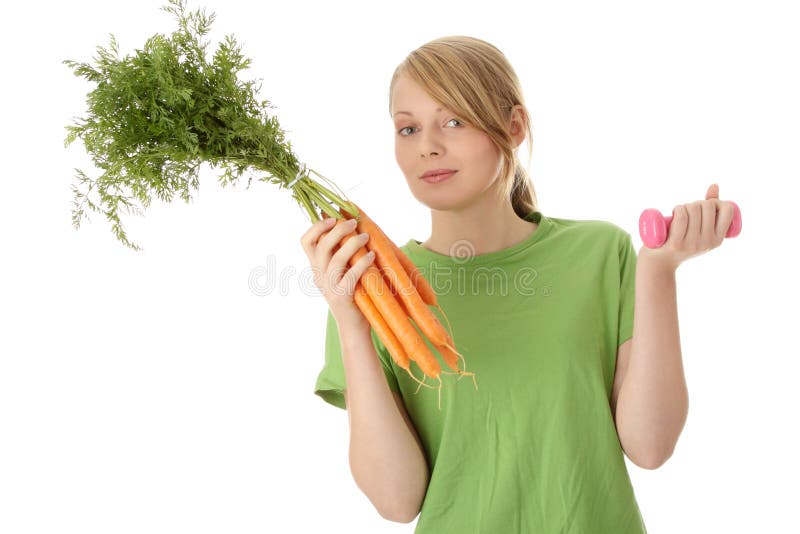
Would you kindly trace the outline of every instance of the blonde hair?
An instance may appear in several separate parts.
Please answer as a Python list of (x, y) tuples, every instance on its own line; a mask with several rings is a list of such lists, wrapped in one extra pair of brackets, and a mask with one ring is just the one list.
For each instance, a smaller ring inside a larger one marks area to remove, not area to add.
[(395, 70), (389, 88), (389, 107), (391, 115), (392, 103), (392, 91), (399, 76), (404, 74), (421, 86), (434, 100), (456, 113), (465, 121), (489, 136), (501, 153), (503, 161), (500, 177), (502, 181), (500, 189), (505, 198), (510, 197), (514, 211), (521, 218), (538, 209), (534, 187), (525, 168), (518, 159), (508, 127), (513, 105), (522, 105), (528, 142), (528, 167), (532, 156), (532, 133), (529, 114), (525, 105), (519, 80), (510, 63), (501, 51), (486, 41), (467, 36), (449, 36), (433, 40), (412, 51)]

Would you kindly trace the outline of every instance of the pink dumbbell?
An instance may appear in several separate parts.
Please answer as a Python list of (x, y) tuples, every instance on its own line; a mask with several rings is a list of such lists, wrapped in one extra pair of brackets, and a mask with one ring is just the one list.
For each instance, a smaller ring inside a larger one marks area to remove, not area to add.
[[(639, 223), (640, 235), (645, 246), (649, 248), (657, 248), (663, 245), (667, 239), (669, 226), (674, 216), (663, 216), (657, 209), (645, 209), (640, 216)], [(742, 224), (741, 219), (741, 213), (737, 204), (732, 201), (725, 201), (732, 204), (734, 208), (734, 212), (733, 219), (726, 234), (727, 238), (736, 237), (740, 233)]]

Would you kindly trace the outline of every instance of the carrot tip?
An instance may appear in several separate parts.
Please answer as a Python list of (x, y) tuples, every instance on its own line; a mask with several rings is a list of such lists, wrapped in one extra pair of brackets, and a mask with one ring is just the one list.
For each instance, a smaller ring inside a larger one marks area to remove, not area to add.
[(462, 363), (464, 368), (463, 370), (458, 367), (458, 361), (455, 362), (455, 366), (448, 361), (448, 366), (452, 369), (457, 373), (466, 373), (466, 361), (463, 354), (459, 353), (450, 343), (446, 343), (441, 346), (446, 348), (452, 352), (457, 355), (458, 359), (460, 359)]
[(405, 369), (407, 373), (414, 381), (418, 382), (419, 386), (415, 392), (415, 394), (418, 392), (420, 387), (424, 386), (433, 389), (433, 386), (426, 384), (422, 381), (415, 377), (409, 367)]
[(442, 346), (447, 348), (456, 354), (460, 357), (463, 358), (463, 354), (462, 354), (453, 346), (448, 342), (446, 342), (441, 344)]
[(440, 312), (442, 316), (447, 324), (447, 330), (450, 336), (453, 337), (452, 328), (448, 318), (442, 307), (437, 302), (435, 306)]

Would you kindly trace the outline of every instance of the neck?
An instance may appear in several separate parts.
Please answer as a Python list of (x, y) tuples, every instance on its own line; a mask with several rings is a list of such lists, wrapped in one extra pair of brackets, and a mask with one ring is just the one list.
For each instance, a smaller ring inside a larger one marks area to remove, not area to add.
[(539, 225), (520, 218), (515, 212), (509, 198), (498, 204), (497, 199), (491, 195), (482, 195), (476, 202), (460, 208), (445, 211), (431, 210), (432, 231), (429, 239), (421, 245), (426, 248), (443, 255), (463, 257), (479, 255), (503, 250), (527, 239)]

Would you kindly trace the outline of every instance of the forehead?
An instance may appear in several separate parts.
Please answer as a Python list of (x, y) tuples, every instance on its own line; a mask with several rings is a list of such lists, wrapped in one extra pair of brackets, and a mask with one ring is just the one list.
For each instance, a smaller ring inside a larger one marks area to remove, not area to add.
[(442, 105), (436, 101), (418, 84), (406, 76), (400, 75), (396, 81), (392, 91), (392, 108), (391, 112), (393, 117), (432, 113), (439, 113), (444, 109)]

